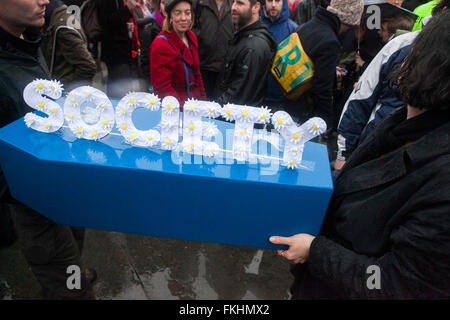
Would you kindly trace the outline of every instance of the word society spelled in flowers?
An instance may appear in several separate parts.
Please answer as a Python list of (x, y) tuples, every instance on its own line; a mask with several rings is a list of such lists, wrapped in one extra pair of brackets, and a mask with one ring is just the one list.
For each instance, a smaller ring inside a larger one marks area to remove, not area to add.
[[(115, 125), (127, 143), (134, 146), (146, 148), (160, 148), (166, 150), (174, 150), (179, 147), (183, 152), (211, 157), (216, 156), (219, 150), (218, 144), (214, 142), (205, 140), (214, 137), (219, 133), (215, 123), (203, 121), (203, 117), (213, 119), (221, 116), (228, 121), (235, 121), (235, 126), (233, 144), (233, 156), (236, 160), (245, 161), (249, 159), (252, 142), (254, 124), (265, 124), (272, 123), (285, 141), (282, 165), (292, 169), (299, 167), (302, 159), (304, 143), (326, 131), (326, 123), (320, 118), (311, 118), (299, 127), (285, 111), (279, 111), (272, 114), (266, 106), (260, 108), (231, 104), (222, 106), (215, 102), (188, 99), (183, 105), (183, 118), (182, 139), (179, 143), (179, 128), (180, 106), (178, 100), (170, 95), (161, 99), (155, 94), (139, 92), (130, 92), (120, 100), (115, 109), (110, 100), (102, 91), (89, 86), (78, 87), (70, 92), (66, 97), (63, 108), (52, 99), (60, 99), (64, 91), (61, 82), (37, 79), (26, 86), (23, 93), (24, 99), (28, 106), (47, 115), (46, 119), (32, 112), (25, 114), (24, 120), (27, 126), (40, 132), (51, 133), (60, 129), (66, 120), (69, 128), (76, 137), (81, 139), (96, 140), (101, 139), (110, 133)], [(136, 108), (143, 108), (153, 111), (162, 110), (161, 114), (160, 131), (154, 129), (140, 130), (135, 127), (132, 120), (132, 114)], [(95, 123), (89, 124), (82, 118), (81, 107), (85, 102), (94, 105), (99, 118)]]

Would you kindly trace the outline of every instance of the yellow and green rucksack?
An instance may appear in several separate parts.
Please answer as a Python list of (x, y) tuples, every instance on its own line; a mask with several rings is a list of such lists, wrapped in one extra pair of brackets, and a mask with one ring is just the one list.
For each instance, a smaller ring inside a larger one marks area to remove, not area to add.
[(311, 88), (312, 84), (312, 80), (314, 73), (314, 67), (313, 63), (304, 50), (300, 41), (298, 34), (294, 32), (287, 38), (278, 45), (277, 50), (272, 62), (271, 71), (273, 75), (280, 85), (285, 96), (290, 100), (295, 101), (305, 92)]

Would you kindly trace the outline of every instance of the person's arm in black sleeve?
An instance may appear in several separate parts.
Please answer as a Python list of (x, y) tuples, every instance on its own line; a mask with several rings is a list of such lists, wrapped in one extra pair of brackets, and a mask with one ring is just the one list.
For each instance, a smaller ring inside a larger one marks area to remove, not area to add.
[[(428, 299), (449, 297), (448, 289), (450, 285), (450, 234), (450, 200), (448, 196), (441, 199), (425, 200), (416, 206), (415, 211), (406, 213), (404, 222), (392, 231), (390, 238), (390, 248), (387, 253), (379, 257), (373, 257), (359, 254), (344, 247), (324, 236), (319, 236), (314, 239), (311, 245), (308, 262), (310, 273), (329, 286), (349, 297), (362, 299)], [(372, 287), (377, 282), (371, 276), (375, 274), (371, 266), (379, 267), (380, 285), (379, 289)], [(439, 189), (449, 184), (442, 179), (437, 182), (431, 187)], [(450, 179), (448, 173), (446, 178)]]

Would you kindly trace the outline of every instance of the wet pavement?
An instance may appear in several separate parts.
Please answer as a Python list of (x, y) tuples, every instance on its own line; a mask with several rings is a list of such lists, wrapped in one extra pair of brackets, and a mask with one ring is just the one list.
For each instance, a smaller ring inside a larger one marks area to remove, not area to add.
[[(175, 299), (210, 300), (232, 299), (241, 300), (251, 299), (278, 300), (290, 298), (289, 289), (292, 279), (289, 269), (289, 263), (277, 255), (275, 251), (271, 250), (169, 239), (87, 229), (83, 257), (86, 267), (97, 269), (98, 277), (94, 287), (97, 299), (106, 300), (124, 299), (141, 300), (171, 300)], [(16, 242), (13, 246), (0, 250), (0, 299), (41, 299), (40, 286), (29, 268)]]

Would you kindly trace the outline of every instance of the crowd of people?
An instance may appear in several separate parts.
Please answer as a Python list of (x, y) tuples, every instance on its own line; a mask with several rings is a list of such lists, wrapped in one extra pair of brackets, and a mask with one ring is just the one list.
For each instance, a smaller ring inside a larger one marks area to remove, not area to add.
[[(254, 106), (268, 106), (272, 111), (285, 110), (298, 122), (312, 116), (323, 117), (329, 129), (321, 136), (325, 140), (337, 136), (337, 159), (331, 164), (335, 173), (335, 190), (320, 234), (316, 236), (301, 234), (286, 238), (275, 236), (269, 241), (290, 246), (288, 250), (280, 250), (279, 254), (295, 263), (293, 270), (295, 281), (292, 290), (294, 298), (450, 298), (450, 218), (450, 151), (449, 147), (450, 93), (450, 13), (448, 0), (423, 2), (419, 0), (391, 1), (393, 7), (401, 6), (415, 12), (417, 19), (404, 10), (393, 10), (381, 16), (379, 30), (368, 27), (372, 17), (365, 12), (363, 0), (145, 0), (0, 0), (0, 127), (20, 118), (30, 111), (21, 97), (24, 87), (36, 78), (60, 80), (67, 90), (83, 84), (91, 84), (102, 60), (108, 69), (107, 92), (111, 98), (122, 98), (130, 89), (130, 80), (137, 79), (142, 84), (141, 91), (176, 97), (181, 105), (189, 98)], [(43, 288), (44, 296), (51, 299), (94, 298), (91, 284), (96, 273), (84, 268), (82, 290), (68, 290), (66, 286), (67, 265), (82, 265), (81, 258), (84, 230), (59, 225), (12, 199), (8, 192), (6, 182), (1, 180), (0, 238), (3, 244), (11, 243), (14, 238), (9, 208), (14, 207), (14, 221), (24, 255)], [(314, 74), (308, 90), (295, 100), (288, 97), (271, 71), (272, 60), (280, 44), (294, 33), (298, 35), (303, 49), (314, 65)], [(373, 290), (366, 286), (367, 268), (373, 265), (381, 267), (381, 289)], [(74, 4), (81, 8), (81, 28), (73, 27), (67, 7)], [(82, 18), (93, 11), (97, 21), (84, 22)]]

